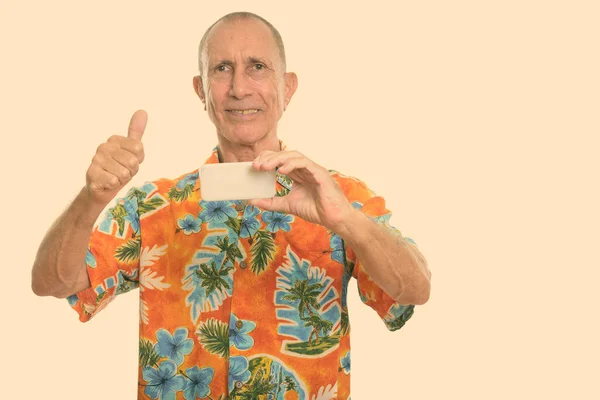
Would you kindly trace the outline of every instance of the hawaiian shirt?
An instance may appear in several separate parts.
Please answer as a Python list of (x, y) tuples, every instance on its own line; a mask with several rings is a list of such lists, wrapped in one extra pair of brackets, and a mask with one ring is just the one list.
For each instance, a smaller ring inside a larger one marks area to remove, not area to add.
[[(308, 399), (350, 399), (350, 328), (346, 296), (349, 280), (355, 277), (361, 300), (377, 312), (389, 330), (399, 330), (413, 314), (414, 305), (400, 305), (371, 280), (354, 253), (339, 236), (320, 225), (310, 223), (294, 215), (262, 210), (243, 201), (203, 201), (200, 194), (199, 169), (174, 179), (161, 179), (131, 188), (123, 198), (118, 198), (92, 233), (86, 258), (91, 287), (69, 297), (68, 302), (77, 311), (82, 322), (88, 321), (120, 294), (139, 288), (139, 358), (138, 399)], [(384, 199), (376, 195), (361, 181), (330, 170), (331, 175), (353, 206), (398, 236), (400, 231), (389, 225), (390, 211), (386, 209)], [(293, 181), (285, 175), (277, 174), (277, 196), (283, 196), (291, 190)], [(216, 147), (206, 163), (219, 163)]]

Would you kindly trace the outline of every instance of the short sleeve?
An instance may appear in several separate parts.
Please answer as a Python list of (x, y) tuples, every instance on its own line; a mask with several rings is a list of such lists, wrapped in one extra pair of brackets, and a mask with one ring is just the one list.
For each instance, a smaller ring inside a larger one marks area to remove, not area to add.
[[(347, 267), (352, 272), (352, 276), (356, 279), (359, 295), (362, 301), (376, 312), (390, 331), (395, 331), (403, 327), (406, 322), (411, 318), (414, 312), (415, 305), (402, 305), (397, 302), (376, 283), (371, 278), (354, 252), (350, 247), (345, 245), (345, 252)], [(358, 187), (352, 191), (350, 198), (353, 207), (360, 210), (373, 221), (382, 226), (393, 234), (402, 237), (412, 245), (417, 246), (411, 238), (403, 237), (400, 230), (390, 225), (390, 219), (393, 213), (387, 209), (383, 198), (374, 194), (364, 183), (359, 181)]]
[(142, 200), (139, 189), (134, 187), (122, 198), (116, 198), (113, 207), (109, 208), (104, 218), (94, 229), (90, 239), (85, 260), (87, 272), (92, 286), (67, 298), (69, 305), (78, 312), (80, 321), (86, 322), (103, 309), (118, 295), (129, 291), (139, 286), (139, 264), (141, 244), (140, 223), (138, 208), (138, 201)]

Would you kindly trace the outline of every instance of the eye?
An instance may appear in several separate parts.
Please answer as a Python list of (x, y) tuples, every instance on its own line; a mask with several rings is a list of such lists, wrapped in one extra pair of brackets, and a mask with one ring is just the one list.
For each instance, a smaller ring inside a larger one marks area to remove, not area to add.
[(260, 70), (262, 70), (266, 68), (264, 64), (260, 63), (256, 63), (258, 64), (254, 64), (255, 69)]
[(224, 64), (222, 64), (218, 65), (215, 69), (216, 71), (221, 72), (225, 72), (227, 70), (228, 66)]

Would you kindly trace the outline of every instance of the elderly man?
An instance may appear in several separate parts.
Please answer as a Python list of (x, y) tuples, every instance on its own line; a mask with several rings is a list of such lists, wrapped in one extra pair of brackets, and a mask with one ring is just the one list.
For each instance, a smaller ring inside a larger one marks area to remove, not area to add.
[(140, 288), (139, 399), (315, 399), (346, 399), (350, 397), (350, 340), (346, 297), (349, 280), (356, 277), (361, 300), (376, 311), (390, 330), (399, 330), (411, 316), (415, 306), (429, 300), (430, 272), (416, 245), (389, 224), (390, 213), (381, 197), (375, 195), (363, 182), (318, 165), (297, 151), (288, 151), (278, 137), (277, 124), (297, 88), (296, 74), (286, 71), (284, 47), (278, 31), (261, 17), (248, 13), (232, 13), (220, 19), (207, 30), (199, 47), (200, 75), (193, 78), (193, 85), (217, 131), (218, 145), (205, 163), (252, 162), (255, 170), (277, 170), (277, 196), (247, 201), (203, 201), (198, 169), (174, 179), (161, 179), (131, 188), (125, 197), (116, 200), (96, 229), (94, 225), (101, 212), (137, 172), (144, 155), (142, 140), (148, 115), (138, 110), (131, 119), (127, 136), (114, 136), (99, 147), (87, 172), (87, 184), (42, 241), (33, 269), (32, 285), (35, 294), (65, 298), (86, 322), (121, 293)]

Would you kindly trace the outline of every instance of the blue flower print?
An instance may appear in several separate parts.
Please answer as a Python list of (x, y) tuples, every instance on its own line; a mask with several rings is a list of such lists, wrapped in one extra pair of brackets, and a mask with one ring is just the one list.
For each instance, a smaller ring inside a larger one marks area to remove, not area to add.
[(177, 366), (173, 361), (165, 360), (160, 365), (157, 370), (151, 367), (145, 367), (142, 372), (143, 378), (147, 383), (144, 392), (148, 396), (153, 399), (170, 400), (176, 400), (176, 392), (182, 390), (185, 384), (185, 379), (182, 375), (177, 375)]
[(360, 210), (363, 206), (363, 204), (357, 201), (353, 201), (355, 202), (351, 202), (353, 203), (351, 204), (354, 209)]
[(79, 300), (77, 296), (77, 294), (73, 294), (67, 298), (68, 302), (68, 303), (70, 306), (74, 306)]
[(132, 198), (130, 199), (126, 199), (123, 205), (126, 212), (125, 220), (130, 223), (133, 230), (138, 235), (140, 231), (140, 226), (139, 217), (137, 213), (138, 209), (137, 198)]
[(368, 216), (369, 219), (377, 223), (381, 224), (385, 226), (389, 226), (389, 222), (391, 217), (391, 213), (389, 213), (387, 214), (375, 216)]
[(330, 246), (332, 250), (331, 255), (332, 260), (336, 261), (343, 265), (344, 263), (344, 250), (342, 238), (336, 234), (332, 234), (330, 238)]
[(200, 218), (195, 218), (192, 214), (188, 214), (182, 219), (178, 219), (177, 224), (180, 230), (184, 231), (184, 234), (189, 235), (193, 233), (198, 233), (201, 229), (201, 224), (202, 222)]
[(267, 223), (266, 229), (270, 232), (276, 232), (280, 229), (287, 232), (291, 230), (291, 227), (289, 223), (293, 221), (294, 217), (291, 215), (277, 212), (266, 211), (262, 213), (262, 220)]
[(248, 369), (249, 365), (248, 361), (245, 357), (241, 356), (230, 357), (229, 372), (229, 391), (232, 391), (235, 385), (235, 382), (239, 381), (245, 383), (250, 379), (251, 373)]
[(345, 356), (340, 359), (341, 370), (342, 368), (347, 376), (350, 372), (351, 365), (350, 358), (350, 351), (348, 351), (345, 355)]
[(173, 336), (166, 330), (161, 328), (156, 333), (156, 335), (158, 342), (156, 346), (158, 354), (163, 357), (167, 357), (172, 360), (178, 365), (182, 363), (185, 356), (191, 353), (194, 344), (192, 339), (187, 338), (188, 334), (188, 328), (177, 328)]
[(389, 224), (390, 222), (391, 217), (391, 213), (388, 213), (377, 217), (377, 221), (384, 224)]
[(232, 207), (232, 203), (229, 201), (216, 201), (212, 202), (200, 201), (200, 205), (203, 209), (199, 215), (200, 218), (207, 222), (223, 223), (228, 220), (229, 217), (233, 218), (237, 217), (237, 211)]
[(96, 268), (97, 263), (96, 262), (95, 256), (91, 253), (90, 249), (88, 248), (85, 259), (86, 264), (91, 268)]
[(177, 182), (179, 183), (176, 184), (176, 188), (181, 190), (182, 189), (189, 185), (195, 186), (196, 181), (198, 178), (199, 174), (200, 173), (196, 172), (195, 173), (189, 174)]
[(237, 349), (242, 350), (247, 350), (251, 348), (254, 343), (254, 339), (248, 334), (256, 328), (256, 323), (252, 321), (246, 320), (240, 320), (232, 312), (230, 319), (229, 329), (229, 333), (230, 343), (234, 345)]
[(252, 236), (258, 231), (260, 227), (260, 223), (256, 217), (258, 216), (260, 212), (258, 208), (254, 206), (250, 206), (245, 209), (242, 219), (240, 230), (240, 238), (247, 238)]
[(210, 393), (209, 385), (214, 377), (214, 369), (210, 367), (200, 369), (196, 366), (186, 369), (186, 375), (190, 379), (186, 381), (183, 389), (184, 393), (184, 398), (187, 400), (195, 400), (198, 398), (206, 398)]

